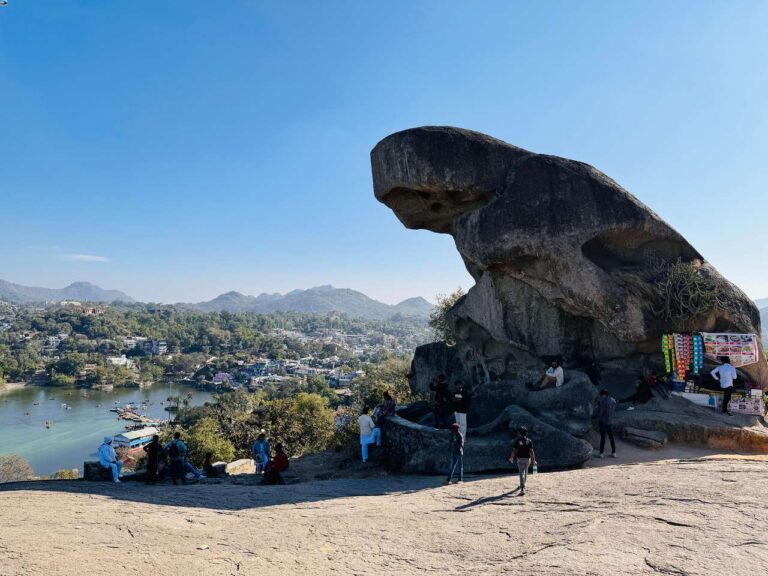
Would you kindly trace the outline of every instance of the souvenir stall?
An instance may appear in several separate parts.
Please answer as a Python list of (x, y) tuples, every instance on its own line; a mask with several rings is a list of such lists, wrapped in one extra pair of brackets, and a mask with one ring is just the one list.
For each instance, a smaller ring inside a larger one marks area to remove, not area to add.
[[(722, 357), (728, 357), (735, 369), (759, 362), (759, 346), (757, 336), (753, 334), (707, 333), (679, 334), (675, 333), (662, 335), (662, 347), (666, 372), (672, 379), (672, 393), (686, 398), (694, 403), (719, 409), (722, 399), (722, 392), (698, 386), (705, 358), (721, 363)], [(765, 414), (765, 404), (762, 387), (754, 383), (746, 382), (744, 387), (735, 387), (728, 407), (731, 412), (747, 414), (761, 415)]]

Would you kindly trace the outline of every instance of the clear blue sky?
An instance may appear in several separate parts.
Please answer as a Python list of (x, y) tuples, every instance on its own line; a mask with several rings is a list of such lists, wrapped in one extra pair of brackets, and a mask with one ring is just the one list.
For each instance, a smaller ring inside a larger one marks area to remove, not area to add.
[(428, 297), (472, 284), (448, 236), (406, 230), (372, 194), (368, 151), (383, 137), (402, 128), (444, 123), (482, 131), (528, 149), (587, 161), (617, 180), (684, 234), (715, 266), (754, 297), (768, 296), (766, 263), (768, 188), (768, 3), (755, 1), (535, 2), (488, 1), (268, 2), (237, 0), (122, 2), (91, 0), (10, 0), (0, 11), (0, 278), (19, 283), (59, 287), (79, 279), (122, 290), (139, 299), (170, 302), (208, 299), (229, 289), (251, 294), (326, 284), (358, 289), (389, 303), (417, 294)]

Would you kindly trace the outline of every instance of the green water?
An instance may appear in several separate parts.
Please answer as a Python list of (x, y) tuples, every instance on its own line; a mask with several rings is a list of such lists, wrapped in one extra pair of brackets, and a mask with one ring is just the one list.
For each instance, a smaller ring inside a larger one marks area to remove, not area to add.
[[(143, 400), (149, 400), (146, 412), (141, 412), (151, 418), (166, 420), (170, 416), (162, 404), (170, 396), (182, 396), (192, 393), (191, 406), (200, 405), (212, 399), (211, 394), (180, 385), (159, 384), (144, 390), (117, 388), (111, 392), (91, 390), (31, 387), (0, 393), (0, 455), (18, 454), (32, 464), (36, 475), (48, 475), (60, 469), (78, 468), (82, 474), (83, 462), (94, 457), (104, 435), (113, 435), (123, 432), (129, 422), (118, 420), (116, 413), (108, 412), (110, 408), (132, 403), (141, 405)], [(46, 429), (45, 420), (51, 420), (53, 424), (50, 429)], [(66, 403), (71, 409), (64, 408), (61, 403)]]

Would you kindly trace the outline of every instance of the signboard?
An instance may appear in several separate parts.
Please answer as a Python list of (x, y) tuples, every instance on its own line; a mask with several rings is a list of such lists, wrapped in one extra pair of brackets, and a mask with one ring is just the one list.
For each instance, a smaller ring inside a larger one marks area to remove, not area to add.
[(757, 335), (751, 334), (717, 333), (702, 333), (705, 357), (716, 360), (722, 357), (728, 357), (731, 364), (735, 367), (740, 367), (752, 364), (757, 363), (759, 359), (759, 352)]

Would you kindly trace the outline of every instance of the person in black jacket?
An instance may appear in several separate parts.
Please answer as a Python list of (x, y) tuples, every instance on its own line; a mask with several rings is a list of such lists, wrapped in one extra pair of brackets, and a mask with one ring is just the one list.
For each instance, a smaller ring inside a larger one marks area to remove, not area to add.
[(440, 374), (437, 378), (436, 383), (429, 384), (430, 390), (435, 392), (434, 400), (436, 405), (434, 413), (435, 417), (435, 428), (447, 428), (449, 424), (449, 420), (452, 410), (452, 400), (449, 388), (444, 374)]
[(517, 463), (519, 472), (520, 484), (520, 496), (525, 495), (525, 491), (527, 476), (527, 472), (530, 465), (537, 466), (535, 453), (532, 441), (528, 437), (528, 431), (526, 426), (521, 426), (518, 430), (518, 436), (513, 443), (512, 451), (510, 455), (509, 461), (513, 464)]
[(467, 415), (470, 409), (471, 397), (470, 391), (461, 380), (455, 382), (455, 392), (453, 398), (453, 407), (455, 416), (455, 420), (459, 425), (462, 437), (466, 440), (467, 428)]
[(156, 484), (158, 479), (158, 472), (159, 464), (162, 448), (160, 444), (158, 435), (154, 435), (150, 443), (144, 446), (143, 449), (147, 455), (147, 474), (145, 484)]

